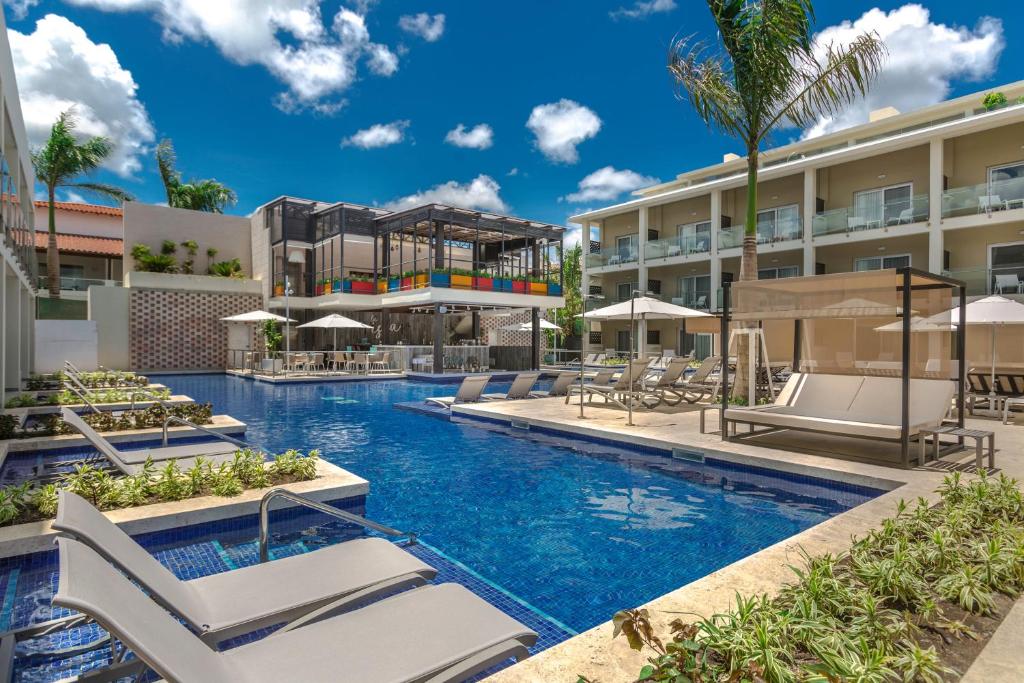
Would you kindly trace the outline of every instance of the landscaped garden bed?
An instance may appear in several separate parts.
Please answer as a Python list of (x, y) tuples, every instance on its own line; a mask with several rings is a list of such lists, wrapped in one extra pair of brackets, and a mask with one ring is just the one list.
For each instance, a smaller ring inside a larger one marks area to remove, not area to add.
[(896, 515), (854, 543), (848, 554), (806, 557), (802, 567), (794, 568), (796, 582), (783, 588), (777, 597), (736, 595), (736, 605), (728, 612), (693, 621), (676, 619), (664, 641), (654, 632), (646, 609), (620, 611), (613, 619), (615, 635), (624, 635), (632, 648), (653, 653), (637, 677), (642, 681), (702, 682), (717, 681), (866, 681), (939, 681), (960, 678), (975, 659), (1024, 589), (1024, 498), (1015, 479), (983, 477), (965, 484), (956, 472), (939, 489), (941, 500), (935, 507), (920, 499), (914, 507), (901, 503)]
[(150, 460), (139, 474), (128, 476), (117, 476), (88, 464), (80, 464), (57, 483), (34, 487), (31, 482), (0, 489), (0, 525), (13, 525), (49, 519), (55, 516), (57, 508), (57, 493), (62, 488), (81, 496), (103, 511), (206, 496), (234, 497), (247, 490), (316, 479), (319, 453), (314, 450), (305, 455), (293, 449), (275, 456), (267, 463), (259, 452), (243, 449), (236, 452), (233, 460), (214, 467), (211, 461), (198, 456), (193, 466), (183, 472), (174, 460), (159, 468)]
[[(112, 388), (143, 387), (149, 385), (149, 379), (145, 376), (130, 372), (103, 370), (105, 371), (85, 372), (80, 373), (76, 376), (86, 388)], [(45, 390), (58, 390), (62, 388), (66, 376), (62, 371), (57, 373), (33, 375), (25, 382), (26, 389), (30, 391)]]
[[(171, 405), (169, 410), (158, 404), (137, 410), (128, 410), (115, 414), (111, 412), (88, 412), (81, 415), (82, 419), (100, 432), (115, 432), (158, 427), (162, 427), (168, 414), (201, 425), (211, 424), (212, 420), (212, 403), (199, 404), (191, 403)], [(67, 425), (59, 414), (49, 414), (29, 417), (30, 422), (22, 424), (15, 415), (0, 415), (0, 440), (33, 438), (78, 433)]]
[[(86, 398), (92, 403), (97, 405), (104, 404), (129, 403), (134, 398), (142, 401), (156, 399), (166, 400), (171, 397), (170, 389), (163, 387), (147, 387), (144, 392), (138, 393), (133, 388), (111, 388), (90, 390)], [(45, 406), (72, 405), (82, 405), (82, 399), (79, 395), (68, 390), (62, 390), (57, 392), (46, 392), (38, 394), (28, 393), (19, 394), (11, 398), (4, 404), (4, 408), (9, 409)]]

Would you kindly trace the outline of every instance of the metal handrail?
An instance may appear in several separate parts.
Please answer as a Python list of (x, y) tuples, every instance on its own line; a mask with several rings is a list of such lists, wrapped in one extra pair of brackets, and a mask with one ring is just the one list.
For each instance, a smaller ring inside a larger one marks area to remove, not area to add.
[(70, 391), (78, 397), (84, 404), (90, 408), (93, 412), (98, 414), (102, 412), (99, 408), (94, 405), (91, 401), (76, 388), (73, 386), (67, 386), (66, 389)]
[(130, 401), (130, 407), (133, 411), (135, 408), (135, 399), (141, 396), (149, 401), (161, 405), (164, 409), (168, 411), (173, 407), (150, 390), (143, 388), (138, 389), (133, 389), (129, 395)]
[(228, 442), (245, 448), (249, 448), (257, 450), (262, 450), (255, 446), (244, 441), (192, 422), (184, 418), (173, 415), (168, 415), (163, 422), (162, 431), (162, 446), (166, 447), (168, 444), (168, 426), (172, 422), (191, 427), (200, 431), (211, 435)]
[(333, 506), (281, 488), (276, 488), (267, 492), (261, 499), (259, 515), (259, 550), (260, 564), (269, 561), (269, 506), (271, 501), (276, 498), (283, 498), (336, 518), (367, 528), (392, 537), (404, 537), (408, 539), (406, 545), (415, 545), (417, 541), (417, 535), (413, 532), (403, 532), (372, 521), (366, 518)]

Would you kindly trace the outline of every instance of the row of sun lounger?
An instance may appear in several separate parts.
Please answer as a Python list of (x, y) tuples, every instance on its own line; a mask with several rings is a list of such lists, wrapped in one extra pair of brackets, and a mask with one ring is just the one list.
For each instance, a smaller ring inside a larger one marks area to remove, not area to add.
[[(385, 680), (407, 682), (462, 681), (510, 658), (524, 659), (538, 635), (459, 584), (426, 585), (438, 572), (398, 546), (379, 538), (360, 538), (307, 553), (187, 581), (180, 580), (123, 531), (82, 498), (62, 490), (54, 527), (59, 533), (59, 586), (52, 605), (83, 613), (109, 632), (116, 661), (106, 671), (89, 672), (103, 681), (151, 670), (164, 679), (181, 683), (272, 682), (299, 680), (308, 682)], [(285, 624), (269, 636), (222, 652), (217, 646), (228, 639), (277, 624)], [(34, 627), (2, 635), (0, 650), (10, 653), (17, 642), (40, 632)]]

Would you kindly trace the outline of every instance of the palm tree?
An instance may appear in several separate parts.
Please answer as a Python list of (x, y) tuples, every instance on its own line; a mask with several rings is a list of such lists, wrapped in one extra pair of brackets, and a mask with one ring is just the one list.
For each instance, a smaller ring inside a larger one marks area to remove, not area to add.
[(225, 207), (237, 203), (236, 193), (226, 186), (212, 179), (193, 179), (186, 183), (182, 181), (180, 172), (175, 169), (176, 156), (171, 139), (165, 139), (160, 142), (156, 149), (156, 156), (159, 172), (165, 188), (168, 205), (172, 207), (216, 213), (223, 213)]
[(72, 188), (97, 194), (121, 203), (132, 198), (127, 192), (115, 186), (93, 182), (75, 182), (75, 178), (94, 172), (112, 152), (113, 144), (105, 137), (91, 137), (80, 144), (74, 133), (77, 123), (73, 109), (60, 114), (53, 126), (49, 137), (43, 146), (31, 154), (37, 178), (47, 187), (48, 217), (47, 271), (50, 298), (60, 298), (60, 271), (55, 219), (55, 197), (57, 188)]
[[(689, 37), (674, 40), (669, 48), (668, 67), (681, 99), (687, 99), (698, 115), (707, 125), (742, 141), (747, 157), (747, 201), (740, 274), (740, 281), (757, 279), (757, 185), (760, 147), (775, 130), (792, 126), (805, 127), (824, 115), (834, 114), (866, 91), (883, 66), (887, 48), (875, 34), (862, 34), (846, 46), (815, 46), (812, 37), (814, 14), (811, 0), (708, 0), (708, 5), (718, 29), (722, 51), (709, 52), (708, 46)], [(736, 387), (737, 395), (746, 395), (745, 358), (747, 350), (742, 336), (736, 352), (739, 357)]]

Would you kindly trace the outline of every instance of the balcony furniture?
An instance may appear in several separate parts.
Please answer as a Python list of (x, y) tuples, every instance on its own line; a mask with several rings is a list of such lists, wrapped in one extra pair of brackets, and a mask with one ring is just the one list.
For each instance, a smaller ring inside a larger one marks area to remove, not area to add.
[(1009, 416), (1011, 408), (1015, 406), (1024, 406), (1024, 396), (1019, 396), (1015, 397), (1007, 397), (1003, 402), (1003, 410), (1002, 423), (1005, 425), (1009, 423)]
[(1003, 203), (999, 195), (982, 195), (978, 197), (978, 213), (986, 213), (1003, 208)]
[(679, 256), (682, 252), (682, 248), (678, 245), (669, 245), (667, 251), (667, 256), (671, 257), (672, 256)]
[(1024, 208), (1024, 198), (1018, 198), (1014, 199), (1010, 199), (1004, 200), (1004, 209), (1009, 210), (1015, 208)]
[(954, 425), (943, 425), (931, 428), (920, 428), (919, 433), (919, 443), (918, 466), (923, 466), (926, 461), (926, 436), (932, 436), (932, 459), (938, 461), (940, 436), (945, 435), (958, 438), (973, 438), (975, 442), (975, 466), (981, 469), (983, 460), (983, 444), (987, 438), (988, 444), (988, 466), (990, 470), (995, 469), (994, 458), (994, 433), (990, 431), (961, 428)]
[(865, 229), (868, 227), (868, 223), (865, 218), (857, 217), (848, 217), (847, 219), (848, 227), (849, 231)]
[(894, 225), (907, 224), (915, 222), (914, 211), (912, 207), (901, 211), (899, 215), (896, 219), (892, 219), (887, 223), (890, 225)]
[(621, 263), (621, 258), (619, 254), (610, 255), (605, 265), (615, 265)]
[(722, 408), (722, 404), (718, 403), (709, 403), (701, 406), (699, 410), (699, 425), (700, 433), (703, 434), (707, 433), (706, 428), (706, 413), (709, 411), (716, 411), (720, 412)]
[(995, 283), (994, 288), (996, 294), (1002, 294), (1008, 291), (1012, 293), (1024, 293), (1024, 282), (1022, 282), (1017, 274), (994, 274)]

